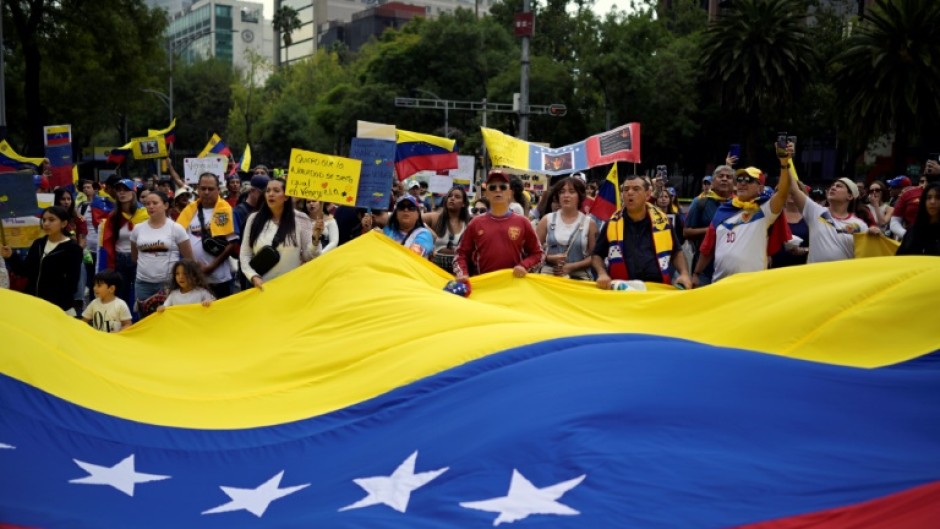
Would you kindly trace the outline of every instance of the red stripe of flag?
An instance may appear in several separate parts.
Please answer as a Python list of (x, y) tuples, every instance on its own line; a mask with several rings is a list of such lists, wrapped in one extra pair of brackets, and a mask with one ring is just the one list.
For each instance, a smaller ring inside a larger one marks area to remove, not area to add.
[(940, 481), (930, 483), (858, 504), (741, 526), (736, 529), (922, 529), (940, 527)]

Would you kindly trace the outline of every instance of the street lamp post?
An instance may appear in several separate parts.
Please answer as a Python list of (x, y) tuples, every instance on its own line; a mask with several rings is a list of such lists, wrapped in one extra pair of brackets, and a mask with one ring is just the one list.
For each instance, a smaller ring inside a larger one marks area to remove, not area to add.
[(448, 101), (440, 97), (436, 94), (428, 90), (417, 88), (415, 90), (419, 92), (425, 93), (433, 97), (444, 104), (444, 115), (445, 119), (444, 126), (444, 136), (449, 138), (449, 106)]

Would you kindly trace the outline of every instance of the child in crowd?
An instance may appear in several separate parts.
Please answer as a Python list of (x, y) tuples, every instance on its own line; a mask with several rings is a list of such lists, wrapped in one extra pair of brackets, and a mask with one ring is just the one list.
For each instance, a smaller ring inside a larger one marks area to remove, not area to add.
[(113, 333), (118, 332), (132, 323), (132, 315), (126, 303), (115, 295), (121, 283), (121, 275), (110, 268), (95, 275), (93, 285), (93, 291), (96, 297), (87, 307), (82, 314), (82, 319), (86, 322), (91, 323), (96, 330)]
[(207, 281), (199, 266), (195, 261), (184, 259), (174, 264), (171, 277), (171, 292), (167, 297), (163, 305), (156, 310), (162, 313), (166, 307), (189, 304), (200, 303), (205, 307), (209, 307), (215, 298), (209, 290)]

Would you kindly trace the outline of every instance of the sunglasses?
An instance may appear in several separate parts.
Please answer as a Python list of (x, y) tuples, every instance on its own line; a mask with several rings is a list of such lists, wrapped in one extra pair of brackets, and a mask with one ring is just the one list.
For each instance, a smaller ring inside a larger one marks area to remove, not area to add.
[(485, 207), (480, 207), (482, 208), (471, 208), (470, 211), (473, 214), (483, 214), (487, 212), (489, 210)]
[(760, 182), (757, 179), (745, 176), (742, 175), (735, 178), (735, 182), (741, 184), (745, 184), (756, 183)]
[(882, 189), (878, 188), (872, 188), (867, 191), (870, 193), (881, 193), (882, 191)]
[(509, 189), (509, 184), (488, 184), (487, 186), (487, 190), (490, 191), (497, 191), (495, 190), (505, 191)]
[(404, 204), (399, 205), (397, 209), (401, 211), (415, 211), (418, 209), (417, 208), (414, 204), (410, 203), (402, 203)]

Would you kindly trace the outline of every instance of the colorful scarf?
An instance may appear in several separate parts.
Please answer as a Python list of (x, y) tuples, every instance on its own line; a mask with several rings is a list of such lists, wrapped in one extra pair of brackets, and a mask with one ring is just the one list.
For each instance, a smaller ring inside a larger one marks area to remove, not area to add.
[[(116, 250), (115, 249), (117, 240), (115, 239), (113, 230), (108, 228), (107, 223), (110, 217), (103, 219), (98, 229), (100, 241), (98, 253), (98, 259), (97, 270), (115, 269), (116, 264), (115, 257)], [(132, 231), (134, 226), (147, 221), (149, 216), (146, 210), (142, 205), (138, 203), (137, 208), (132, 216), (122, 211), (122, 217), (128, 226), (128, 230)]]
[[(673, 250), (673, 228), (667, 215), (654, 205), (647, 203), (648, 219), (652, 228), (652, 242), (664, 284), (671, 284), (672, 269), (671, 258)], [(624, 245), (624, 221), (625, 211), (622, 210), (611, 218), (607, 227), (607, 236), (609, 244), (608, 255), (608, 271), (611, 279), (629, 280), (629, 273), (623, 257), (628, 249)]]
[[(219, 198), (216, 202), (213, 212), (210, 218), (204, 221), (209, 226), (211, 237), (222, 237), (236, 233), (232, 208), (225, 200)], [(202, 207), (198, 200), (188, 204), (179, 215), (176, 222), (188, 231), (190, 225), (194, 216), (197, 215), (197, 208)]]

